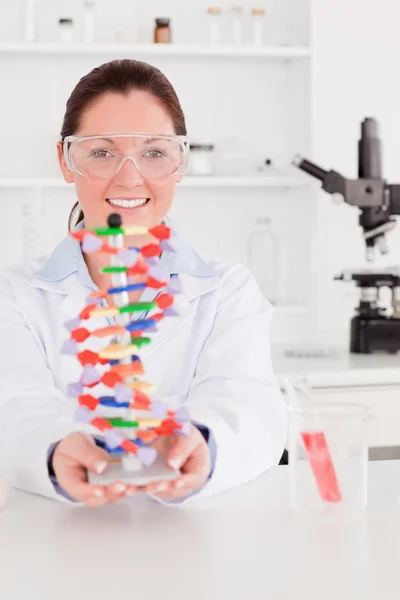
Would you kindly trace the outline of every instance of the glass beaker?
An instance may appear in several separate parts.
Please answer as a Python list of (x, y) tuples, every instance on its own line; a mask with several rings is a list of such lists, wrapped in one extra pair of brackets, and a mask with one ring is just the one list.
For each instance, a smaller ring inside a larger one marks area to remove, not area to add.
[(332, 402), (302, 402), (301, 395), (310, 401), (310, 390), (304, 382), (300, 385), (292, 384), (299, 401), (297, 406), (289, 406), (289, 477), (290, 503), (293, 508), (308, 510), (327, 511), (337, 514), (349, 514), (361, 511), (367, 507), (367, 476), (368, 462), (367, 425), (369, 418), (369, 408), (359, 404)]
[(267, 300), (273, 304), (277, 303), (279, 294), (278, 283), (279, 285), (278, 260), (278, 240), (272, 228), (270, 219), (267, 217), (259, 217), (255, 228), (250, 232), (247, 244), (248, 262), (249, 268), (256, 280), (261, 292)]

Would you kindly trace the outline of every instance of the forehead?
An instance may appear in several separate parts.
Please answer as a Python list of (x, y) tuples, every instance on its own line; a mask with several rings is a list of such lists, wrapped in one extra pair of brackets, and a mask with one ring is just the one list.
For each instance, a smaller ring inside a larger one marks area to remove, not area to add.
[(139, 91), (133, 91), (125, 96), (120, 94), (108, 93), (101, 96), (84, 111), (82, 117), (79, 129), (75, 134), (80, 135), (93, 135), (104, 132), (122, 133), (127, 132), (142, 132), (169, 135), (175, 135), (172, 119), (169, 114), (159, 100), (147, 92)]

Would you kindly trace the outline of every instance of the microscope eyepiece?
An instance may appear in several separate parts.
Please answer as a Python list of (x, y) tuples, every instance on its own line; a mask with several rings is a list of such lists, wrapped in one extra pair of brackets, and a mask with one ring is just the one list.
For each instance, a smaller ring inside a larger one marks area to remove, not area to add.
[(379, 138), (379, 131), (378, 124), (377, 120), (371, 117), (366, 117), (361, 123), (361, 138)]
[(327, 174), (327, 171), (308, 160), (303, 158), (300, 154), (296, 154), (292, 161), (292, 164), (309, 175), (323, 182)]

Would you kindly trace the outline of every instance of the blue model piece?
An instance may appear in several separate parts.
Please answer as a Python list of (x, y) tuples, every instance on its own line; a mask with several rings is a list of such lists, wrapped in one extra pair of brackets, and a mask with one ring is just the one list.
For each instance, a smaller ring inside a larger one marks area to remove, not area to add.
[(157, 321), (154, 319), (148, 319), (146, 320), (134, 321), (130, 323), (126, 326), (126, 329), (131, 332), (138, 331), (150, 328), (156, 325), (157, 325)]

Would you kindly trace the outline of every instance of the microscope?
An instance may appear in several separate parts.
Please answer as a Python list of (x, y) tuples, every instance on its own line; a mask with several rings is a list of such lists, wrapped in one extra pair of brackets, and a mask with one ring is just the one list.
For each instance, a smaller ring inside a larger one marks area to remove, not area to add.
[[(378, 122), (373, 118), (365, 118), (361, 124), (361, 137), (358, 143), (358, 179), (348, 179), (333, 170), (327, 171), (297, 154), (292, 163), (306, 173), (322, 182), (322, 189), (331, 195), (339, 195), (350, 205), (358, 207), (360, 213), (359, 220), (366, 246), (366, 259), (373, 262), (377, 250), (382, 254), (387, 254), (386, 234), (396, 226), (396, 215), (400, 215), (400, 184), (389, 184), (382, 178), (381, 153), (381, 143), (378, 133)], [(400, 350), (400, 267), (392, 268), (347, 270), (334, 278), (338, 280), (355, 282), (360, 292), (359, 304), (351, 321), (350, 334), (350, 353), (367, 354), (379, 352), (395, 353)], [(383, 288), (390, 288), (391, 306), (381, 307), (381, 293)]]

